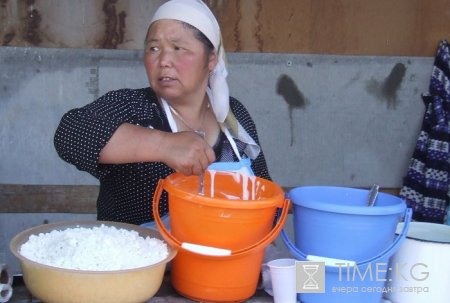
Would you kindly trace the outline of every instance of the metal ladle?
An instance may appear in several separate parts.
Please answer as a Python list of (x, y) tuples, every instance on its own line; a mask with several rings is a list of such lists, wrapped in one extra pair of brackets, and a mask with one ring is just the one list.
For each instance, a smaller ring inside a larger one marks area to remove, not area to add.
[[(199, 176), (198, 181), (199, 179), (198, 194), (200, 195), (204, 195), (204, 173), (201, 173)], [(202, 131), (195, 131), (196, 134), (204, 139), (205, 139), (206, 133)]]
[(378, 184), (374, 184), (371, 189), (369, 193), (368, 203), (367, 206), (372, 207), (373, 207), (376, 201), (379, 190), (379, 186)]

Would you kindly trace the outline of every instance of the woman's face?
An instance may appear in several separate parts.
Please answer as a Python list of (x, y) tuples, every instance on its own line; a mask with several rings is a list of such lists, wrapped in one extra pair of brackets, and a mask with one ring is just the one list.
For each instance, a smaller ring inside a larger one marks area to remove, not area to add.
[(193, 30), (186, 27), (180, 22), (175, 20), (159, 20), (152, 24), (150, 28), (147, 36), (145, 49), (144, 62), (148, 78), (151, 86), (157, 95), (169, 101), (182, 100), (189, 100), (190, 97), (203, 96), (205, 92), (208, 81), (208, 76), (215, 66), (217, 56), (214, 54), (208, 55), (204, 44), (195, 38)]

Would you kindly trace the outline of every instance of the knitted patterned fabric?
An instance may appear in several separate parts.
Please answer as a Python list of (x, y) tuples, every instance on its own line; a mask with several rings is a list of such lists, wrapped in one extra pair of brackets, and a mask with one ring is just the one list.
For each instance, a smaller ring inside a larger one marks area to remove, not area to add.
[(429, 92), (422, 95), (426, 109), (422, 124), (422, 128), (401, 190), (400, 195), (414, 211), (413, 219), (420, 221), (443, 223), (449, 201), (450, 179), (450, 67), (450, 49), (447, 41), (441, 41), (435, 59), (429, 86)]

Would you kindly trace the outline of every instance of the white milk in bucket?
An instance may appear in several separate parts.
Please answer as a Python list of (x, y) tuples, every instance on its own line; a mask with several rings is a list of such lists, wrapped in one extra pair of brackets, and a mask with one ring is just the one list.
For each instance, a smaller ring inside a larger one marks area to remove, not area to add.
[[(388, 279), (388, 292), (384, 296), (394, 303), (420, 303), (424, 302), (437, 303), (446, 303), (450, 302), (450, 226), (442, 224), (422, 222), (411, 222), (408, 234), (405, 240), (390, 261)], [(399, 224), (399, 229), (403, 227)]]

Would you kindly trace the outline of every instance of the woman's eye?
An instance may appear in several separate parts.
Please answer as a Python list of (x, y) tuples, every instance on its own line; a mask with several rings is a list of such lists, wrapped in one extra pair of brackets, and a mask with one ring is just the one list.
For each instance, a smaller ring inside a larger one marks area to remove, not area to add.
[(156, 52), (160, 49), (158, 47), (154, 46), (149, 46), (148, 49), (150, 52)]

